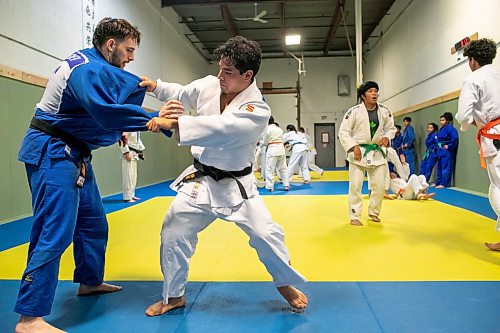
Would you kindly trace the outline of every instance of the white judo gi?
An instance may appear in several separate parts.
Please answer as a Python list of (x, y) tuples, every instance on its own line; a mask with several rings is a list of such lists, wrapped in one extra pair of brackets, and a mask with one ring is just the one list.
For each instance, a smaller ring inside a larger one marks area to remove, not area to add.
[(286, 156), (283, 139), (283, 130), (274, 124), (269, 124), (263, 139), (264, 144), (267, 146), (266, 159), (266, 170), (265, 174), (266, 184), (266, 189), (274, 189), (274, 177), (275, 173), (282, 179), (284, 188), (289, 186), (289, 180), (286, 176), (286, 171), (287, 167), (286, 162)]
[[(194, 252), (198, 239), (196, 235), (217, 218), (236, 223), (250, 238), (249, 244), (256, 250), (259, 257), (271, 275), (276, 286), (294, 285), (305, 282), (305, 278), (289, 265), (290, 259), (284, 240), (284, 235), (281, 227), (273, 221), (256, 188), (253, 173), (238, 178), (248, 195), (248, 199), (244, 200), (235, 179), (227, 178), (217, 181), (206, 175), (190, 181), (183, 181), (185, 176), (196, 171), (192, 164), (174, 182), (171, 187), (178, 192), (167, 213), (161, 230), (161, 265), (164, 276), (163, 299), (165, 305), (170, 297), (179, 297), (184, 295), (188, 275), (189, 261)], [(180, 145), (190, 145), (192, 156), (204, 164), (228, 171), (237, 171), (249, 167), (254, 159), (254, 151), (256, 143), (262, 136), (271, 114), (269, 106), (262, 100), (262, 96), (255, 82), (239, 94), (220, 112), (220, 97), (221, 93), (219, 81), (215, 76), (208, 76), (184, 86), (177, 84), (157, 81), (157, 87), (153, 92), (159, 99), (164, 101), (170, 98), (181, 100), (186, 110), (195, 109), (198, 116), (181, 116), (178, 121), (179, 130), (176, 135)]]
[(297, 164), (299, 166), (300, 172), (303, 176), (304, 182), (309, 181), (310, 177), (308, 165), (307, 160), (307, 152), (308, 150), (306, 137), (299, 132), (293, 131), (289, 131), (283, 135), (283, 141), (288, 142), (291, 146), (291, 155), (289, 160), (286, 174), (286, 178), (291, 179), (294, 173), (294, 170)]
[[(470, 73), (464, 82), (461, 91), (459, 99), (458, 111), (455, 117), (458, 122), (461, 123), (461, 130), (466, 131), (473, 122), (477, 127), (482, 128), (489, 123), (500, 118), (500, 71), (490, 64), (481, 67)], [(496, 230), (500, 232), (500, 155), (494, 144), (494, 140), (483, 136), (482, 135), (480, 143), (490, 181), (489, 194), (489, 200), (491, 205), (497, 216)], [(486, 132), (493, 134), (500, 134), (500, 125), (497, 125)]]
[[(385, 171), (387, 167), (387, 161), (381, 151), (376, 150), (365, 153), (365, 148), (360, 146), (362, 157), (360, 161), (355, 161), (353, 150), (354, 146), (362, 144), (376, 144), (382, 137), (393, 138), (396, 132), (392, 115), (387, 107), (378, 103), (378, 114), (379, 126), (372, 139), (371, 137), (368, 112), (363, 102), (347, 110), (339, 129), (339, 138), (342, 145), (347, 153), (347, 157), (349, 164), (349, 215), (351, 220), (359, 220), (362, 212), (362, 196), (361, 192), (365, 170), (370, 178), (370, 183), (372, 191), (368, 211), (369, 216), (379, 216), (384, 195), (385, 175)], [(388, 149), (384, 147), (379, 147), (385, 154)]]
[(319, 174), (322, 175), (325, 171), (315, 164), (315, 158), (317, 154), (317, 152), (314, 146), (312, 139), (309, 134), (305, 133), (302, 133), (306, 139), (306, 145), (308, 149), (307, 155), (308, 159), (308, 166), (309, 170), (314, 171)]
[[(137, 163), (139, 159), (139, 155), (138, 151), (142, 152), (145, 148), (144, 144), (140, 138), (140, 132), (125, 132), (128, 136), (128, 141), (127, 145), (120, 146), (120, 150), (122, 155), (122, 186), (123, 200), (130, 200), (135, 197), (135, 193), (137, 181)], [(123, 154), (128, 153), (132, 155), (132, 160), (128, 161)]]

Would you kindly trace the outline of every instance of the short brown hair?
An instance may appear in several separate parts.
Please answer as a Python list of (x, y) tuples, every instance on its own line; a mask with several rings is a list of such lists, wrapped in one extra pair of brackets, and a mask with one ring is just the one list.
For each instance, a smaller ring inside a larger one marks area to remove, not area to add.
[(93, 40), (92, 40), (94, 47), (99, 47), (103, 45), (108, 39), (117, 39), (118, 41), (122, 41), (128, 38), (130, 38), (135, 41), (139, 46), (141, 34), (137, 27), (131, 25), (126, 19), (110, 18), (108, 17), (101, 20), (96, 27), (93, 36)]

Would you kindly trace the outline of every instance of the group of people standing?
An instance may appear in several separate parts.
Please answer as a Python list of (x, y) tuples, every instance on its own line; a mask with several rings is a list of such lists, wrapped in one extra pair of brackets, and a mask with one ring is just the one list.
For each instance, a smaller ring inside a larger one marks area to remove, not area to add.
[[(374, 222), (380, 222), (380, 213), (385, 190), (391, 187), (397, 196), (403, 199), (426, 199), (433, 196), (427, 192), (428, 184), (433, 168), (437, 164), (435, 187), (441, 188), (450, 186), (458, 148), (458, 132), (453, 126), (453, 116), (449, 111), (440, 116), (441, 127), (434, 123), (429, 123), (427, 128), (426, 151), (421, 163), (419, 176), (415, 175), (414, 151), (415, 133), (409, 116), (404, 118), (405, 129), (401, 134), (401, 127), (394, 124), (394, 120), (389, 110), (378, 102), (379, 85), (375, 82), (367, 81), (358, 88), (358, 99), (360, 103), (347, 111), (340, 126), (339, 139), (347, 154), (349, 165), (349, 207), (350, 223), (355, 226), (363, 226), (360, 219), (362, 207), (361, 189), (365, 172), (369, 176), (370, 202), (368, 208), (368, 217)], [(500, 135), (500, 72), (492, 64), (497, 48), (496, 43), (490, 39), (483, 38), (469, 43), (464, 50), (464, 56), (468, 57), (469, 66), (472, 72), (464, 82), (459, 99), (459, 107), (455, 118), (461, 125), (461, 130), (465, 131), (472, 125), (479, 128), (477, 139), (479, 145), (482, 167), (487, 169), (490, 182), (489, 195), (490, 203), (498, 217), (496, 230), (500, 231)], [(491, 250), (500, 251), (500, 242), (488, 243), (484, 244)], [(389, 162), (393, 162), (396, 172), (388, 171)], [(387, 181), (389, 173), (391, 181)]]
[[(305, 183), (310, 179), (307, 164), (308, 141), (291, 124), (281, 138), (276, 126), (272, 126), (270, 107), (264, 102), (255, 80), (261, 61), (261, 50), (257, 43), (239, 36), (231, 38), (214, 52), (220, 68), (217, 76), (210, 75), (186, 85), (140, 78), (123, 70), (126, 64), (134, 60), (134, 53), (140, 42), (140, 31), (125, 20), (107, 18), (100, 21), (95, 30), (92, 48), (76, 51), (53, 72), (20, 149), (19, 160), (24, 162), (32, 195), (34, 220), (30, 239), (27, 266), (23, 274), (15, 309), (21, 316), (15, 332), (63, 332), (42, 320), (50, 313), (57, 284), (61, 255), (73, 241), (75, 262), (74, 282), (79, 284), (78, 295), (87, 295), (120, 291), (122, 287), (103, 283), (108, 226), (91, 163), (91, 150), (130, 140), (122, 132), (152, 131), (171, 136), (174, 129), (178, 144), (191, 146), (193, 161), (170, 186), (178, 193), (169, 208), (162, 225), (160, 253), (162, 271), (164, 275), (162, 298), (146, 309), (147, 316), (156, 316), (186, 305), (185, 292), (190, 260), (196, 248), (199, 233), (218, 218), (233, 222), (249, 236), (249, 242), (270, 274), (278, 291), (293, 308), (300, 310), (308, 307), (308, 297), (294, 286), (307, 281), (291, 264), (282, 228), (274, 222), (256, 188), (252, 168), (255, 144), (266, 133), (268, 150), (276, 144), (276, 152), (269, 154), (271, 165), (278, 166), (284, 182), (290, 178), (296, 165), (300, 165)], [(359, 104), (348, 110), (340, 127), (339, 137), (349, 159), (349, 211), (351, 224), (359, 226), (362, 207), (361, 188), (365, 171), (369, 174), (372, 191), (368, 212), (372, 221), (379, 222), (387, 170), (387, 152), (396, 132), (393, 116), (388, 108), (378, 103), (378, 84), (369, 80), (358, 89)], [(489, 65), (496, 54), (496, 46), (487, 40), (473, 43), (466, 51), (473, 74), (464, 84), (457, 119), (464, 128), (471, 124), (480, 127), (480, 141), (491, 182), (490, 201), (500, 217), (500, 158), (497, 152), (500, 145), (500, 102), (497, 92), (500, 85), (500, 74)], [(160, 101), (167, 101), (159, 111), (147, 114), (141, 107), (146, 92), (152, 92)], [(283, 171), (282, 147), (286, 142), (291, 146), (292, 154), (287, 171)], [(196, 109), (197, 116), (182, 115), (185, 109)], [(500, 243), (487, 244), (492, 249), (500, 249)], [(272, 175), (275, 169), (267, 168)]]
[[(260, 161), (261, 174), (265, 182), (265, 188), (274, 193), (274, 183), (275, 175), (282, 181), (284, 191), (289, 191), (291, 178), (298, 167), (299, 173), (303, 178), (303, 183), (306, 184), (311, 180), (309, 170), (313, 170), (322, 176), (324, 171), (315, 164), (315, 160), (316, 150), (311, 138), (305, 131), (304, 127), (299, 127), (298, 132), (295, 126), (290, 124), (286, 126), (286, 133), (281, 129), (272, 116), (271, 116), (265, 133), (257, 145), (255, 157), (255, 165), (257, 169)], [(287, 164), (285, 147), (290, 150), (290, 156)]]

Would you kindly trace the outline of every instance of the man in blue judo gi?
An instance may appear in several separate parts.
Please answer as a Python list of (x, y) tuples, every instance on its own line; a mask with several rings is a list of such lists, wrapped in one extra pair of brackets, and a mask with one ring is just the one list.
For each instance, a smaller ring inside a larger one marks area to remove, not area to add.
[(63, 332), (44, 321), (43, 316), (50, 314), (58, 278), (60, 259), (66, 248), (73, 242), (75, 263), (74, 282), (79, 284), (78, 295), (120, 291), (122, 287), (103, 283), (105, 252), (108, 235), (108, 226), (91, 163), (91, 150), (115, 144), (124, 131), (146, 131), (146, 124), (155, 114), (149, 114), (140, 107), (145, 95), (145, 89), (138, 86), (140, 78), (123, 70), (126, 64), (134, 60), (134, 53), (140, 42), (140, 31), (125, 20), (105, 18), (97, 25), (93, 38), (93, 48), (77, 51), (64, 60), (51, 75), (42, 98), (36, 106), (36, 110), (19, 152), (19, 160), (24, 162), (32, 195), (33, 221), (28, 254), (27, 266), (22, 277), (18, 298), (14, 310), (22, 316), (16, 326), (16, 332)]
[(436, 179), (435, 184), (437, 188), (441, 188), (450, 187), (454, 168), (454, 156), (458, 149), (459, 136), (457, 131), (451, 124), (453, 117), (450, 113), (445, 113), (440, 118), (440, 124), (442, 125), (437, 134), (437, 144), (438, 146), (436, 152), (438, 160), (437, 162)]
[(414, 129), (411, 125), (411, 121), (412, 121), (411, 117), (404, 117), (403, 122), (405, 126), (402, 136), (403, 137), (402, 142), (402, 151), (410, 168), (410, 174), (415, 174), (415, 151), (414, 147), (415, 137), (415, 133)]

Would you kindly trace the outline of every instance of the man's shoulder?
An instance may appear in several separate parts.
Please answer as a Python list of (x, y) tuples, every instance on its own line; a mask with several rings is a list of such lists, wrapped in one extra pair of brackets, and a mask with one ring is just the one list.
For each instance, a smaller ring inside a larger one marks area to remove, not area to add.
[(353, 113), (359, 112), (362, 108), (361, 109), (361, 104), (358, 104), (352, 107), (347, 110), (344, 116), (344, 119), (349, 119)]

